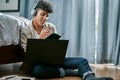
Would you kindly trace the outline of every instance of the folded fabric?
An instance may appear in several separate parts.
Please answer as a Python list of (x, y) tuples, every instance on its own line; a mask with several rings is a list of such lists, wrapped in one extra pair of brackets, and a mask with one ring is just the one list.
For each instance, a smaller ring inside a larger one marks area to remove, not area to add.
[(4, 76), (0, 78), (0, 80), (35, 80), (35, 78), (31, 77), (20, 76), (16, 75), (7, 75), (9, 76)]

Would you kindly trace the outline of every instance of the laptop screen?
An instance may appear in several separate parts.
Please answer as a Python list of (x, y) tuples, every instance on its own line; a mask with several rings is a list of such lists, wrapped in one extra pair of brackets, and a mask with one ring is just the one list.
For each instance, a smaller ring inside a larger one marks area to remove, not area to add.
[(28, 39), (27, 41), (27, 45), (25, 59), (28, 63), (35, 64), (39, 64), (37, 63), (44, 64), (58, 65), (62, 65), (64, 63), (64, 59), (66, 54), (68, 43), (70, 41), (66, 40), (54, 40), (38, 39)]

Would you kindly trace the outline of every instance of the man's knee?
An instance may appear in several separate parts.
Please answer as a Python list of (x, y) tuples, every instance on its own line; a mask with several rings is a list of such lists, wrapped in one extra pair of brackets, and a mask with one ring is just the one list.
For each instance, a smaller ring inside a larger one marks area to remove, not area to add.
[(87, 62), (88, 64), (88, 60), (86, 58), (80, 57), (79, 60), (79, 62)]
[(45, 65), (37, 65), (33, 67), (32, 71), (31, 71), (33, 76), (37, 78), (50, 78), (57, 77), (61, 77), (61, 74), (59, 68)]
[(31, 73), (34, 77), (37, 77), (42, 75), (43, 74), (42, 67), (43, 66), (37, 65), (33, 67)]

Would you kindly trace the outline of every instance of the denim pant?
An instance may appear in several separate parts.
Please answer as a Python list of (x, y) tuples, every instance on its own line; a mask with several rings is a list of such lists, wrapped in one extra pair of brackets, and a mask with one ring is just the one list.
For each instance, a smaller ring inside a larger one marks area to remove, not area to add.
[[(64, 69), (78, 69), (78, 72), (81, 77), (85, 77), (84, 76), (85, 73), (86, 75), (90, 73), (92, 73), (92, 71), (88, 63), (87, 59), (81, 57), (75, 58), (77, 57), (67, 57), (66, 59), (65, 57), (64, 65), (60, 67), (62, 67)], [(32, 74), (35, 76), (39, 76), (40, 72), (41, 74), (43, 70), (43, 68), (41, 68), (40, 64), (37, 64), (37, 66), (36, 64), (32, 70)], [(51, 68), (48, 67), (44, 67), (47, 68), (43, 71), (47, 70), (47, 72), (52, 70), (53, 69), (54, 71), (55, 72), (55, 71), (58, 72), (58, 69), (54, 70), (53, 68), (49, 67)], [(55, 73), (57, 75), (57, 77), (59, 76)]]
[(70, 58), (72, 57), (68, 58), (65, 58), (64, 64), (63, 67), (65, 69), (78, 69), (78, 72), (81, 77), (83, 77), (84, 73), (88, 72), (92, 72), (92, 70), (89, 65), (87, 59), (81, 57), (75, 58), (77, 57)]

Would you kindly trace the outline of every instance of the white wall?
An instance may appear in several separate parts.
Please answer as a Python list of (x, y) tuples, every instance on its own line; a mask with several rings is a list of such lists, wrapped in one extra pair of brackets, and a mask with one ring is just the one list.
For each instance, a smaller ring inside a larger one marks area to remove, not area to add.
[[(18, 9), (20, 5), (20, 0), (0, 0), (0, 12), (11, 15), (19, 16), (20, 14), (18, 10)], [(5, 11), (6, 9), (6, 13)], [(11, 11), (11, 12), (10, 13), (10, 11)]]

